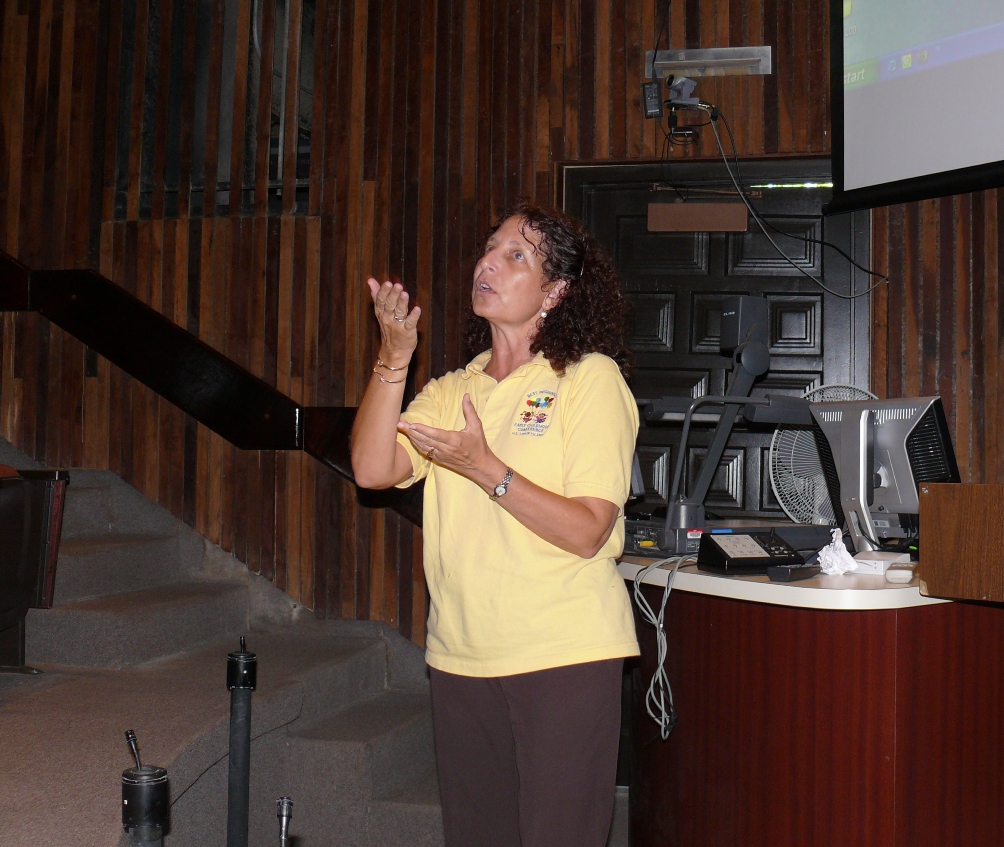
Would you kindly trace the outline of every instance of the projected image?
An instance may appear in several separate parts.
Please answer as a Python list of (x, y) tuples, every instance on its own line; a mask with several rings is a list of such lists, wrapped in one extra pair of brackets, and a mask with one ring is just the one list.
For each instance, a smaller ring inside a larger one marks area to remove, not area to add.
[[(844, 122), (843, 191), (852, 191), (1004, 160), (1004, 111), (987, 107), (986, 91), (999, 92), (1004, 84), (1004, 0), (843, 0), (843, 90)], [(968, 126), (972, 129), (945, 137), (945, 126)]]
[(844, 4), (844, 84), (847, 89), (968, 59), (1004, 49), (1004, 7), (996, 0), (960, 0), (949, 7), (942, 3), (913, 0), (847, 0)]

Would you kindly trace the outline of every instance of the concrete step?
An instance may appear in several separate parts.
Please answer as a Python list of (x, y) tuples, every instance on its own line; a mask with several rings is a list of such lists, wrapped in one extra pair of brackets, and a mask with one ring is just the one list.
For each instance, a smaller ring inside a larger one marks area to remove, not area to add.
[[(385, 805), (384, 800), (400, 794), (426, 775), (434, 764), (430, 701), (427, 689), (415, 692), (387, 691), (309, 724), (292, 726), (289, 740), (291, 769), (286, 780), (295, 802), (299, 798), (297, 832), (307, 833), (297, 842), (300, 847), (320, 847), (326, 845), (370, 844), (368, 831), (383, 828), (389, 833), (424, 826), (410, 821), (409, 810)], [(386, 847), (407, 847), (411, 842), (388, 837), (378, 842)], [(430, 818), (430, 809), (418, 809), (419, 817)]]
[(400, 845), (404, 847), (442, 847), (444, 840), (438, 781), (433, 763), (431, 767), (414, 777), (411, 782), (372, 806), (368, 831), (368, 847), (380, 847), (384, 845)]
[(55, 606), (48, 610), (30, 610), (26, 622), (26, 661), (30, 664), (52, 664), (101, 668), (122, 668), (192, 649), (199, 645), (222, 637), (241, 634), (248, 629), (248, 591), (246, 583), (216, 582), (185, 582), (105, 597), (79, 600)]
[(205, 545), (194, 535), (176, 532), (166, 535), (128, 534), (107, 532), (100, 535), (65, 538), (61, 540), (56, 572), (54, 602), (56, 606), (84, 599), (132, 592), (167, 585), (188, 579), (200, 569)]
[[(303, 678), (298, 691), (301, 698), (297, 721), (284, 725), (262, 713), (263, 709), (276, 709), (266, 698), (264, 706), (257, 691), (253, 699), (251, 774), (249, 809), (251, 844), (277, 843), (276, 798), (290, 795), (294, 801), (293, 843), (300, 847), (324, 841), (332, 831), (347, 834), (347, 838), (329, 842), (344, 847), (354, 844), (358, 829), (366, 824), (366, 815), (360, 816), (356, 790), (345, 790), (342, 782), (326, 783), (311, 763), (300, 759), (301, 748), (289, 735), (312, 714), (314, 723), (323, 715), (323, 703), (346, 707), (361, 699), (372, 700), (386, 682), (386, 651), (378, 640), (355, 641), (324, 638), (281, 643), (283, 668), (295, 668), (326, 654), (330, 659), (312, 666), (311, 673)], [(224, 756), (206, 767), (204, 759), (186, 756), (174, 769), (182, 775), (183, 793), (179, 791), (175, 776), (171, 773), (173, 803), (171, 833), (165, 840), (165, 847), (215, 847), (226, 842), (226, 809), (228, 761)], [(259, 655), (259, 678), (269, 671), (265, 658), (271, 647), (257, 635), (247, 646)], [(202, 768), (196, 781), (187, 787), (187, 775)], [(305, 835), (307, 826), (317, 826), (316, 830)], [(306, 782), (312, 790), (306, 793), (301, 786)]]
[[(172, 790), (171, 834), (164, 844), (188, 847), (215, 847), (226, 842), (226, 786), (230, 695), (225, 687), (227, 653), (237, 648), (237, 638), (227, 638), (182, 654), (123, 670), (42, 666), (46, 673), (0, 684), (0, 727), (4, 765), (0, 770), (0, 795), (3, 799), (0, 847), (21, 847), (28, 844), (65, 844), (116, 847), (121, 843), (120, 774), (132, 761), (123, 739), (124, 729), (135, 729), (144, 763), (166, 766)], [(248, 648), (258, 656), (258, 687), (252, 698), (251, 844), (278, 843), (274, 799), (285, 793), (295, 798), (294, 822), (302, 824), (303, 805), (287, 784), (285, 774), (299, 765), (288, 757), (287, 727), (305, 714), (317, 714), (323, 702), (350, 703), (361, 698), (372, 699), (385, 682), (386, 643), (380, 637), (341, 637), (335, 625), (322, 636), (283, 632), (247, 634)], [(337, 797), (322, 797), (313, 815), (325, 820), (336, 815)]]
[(430, 698), (427, 690), (417, 691), (386, 691), (371, 699), (354, 704), (343, 710), (326, 715), (311, 723), (300, 723), (291, 733), (291, 742), (303, 749), (303, 762), (315, 761), (320, 766), (327, 766), (337, 757), (344, 758), (345, 763), (361, 767), (360, 776), (361, 789), (371, 798), (380, 799), (398, 792), (427, 770), (428, 764), (434, 759)]
[(151, 501), (111, 471), (71, 469), (63, 516), (63, 539), (106, 534), (113, 530), (118, 533), (155, 535), (172, 533), (178, 524), (177, 519), (165, 509)]
[[(442, 844), (437, 789), (427, 785), (434, 761), (428, 688), (422, 651), (381, 624), (315, 620), (289, 598), (108, 471), (70, 470), (53, 609), (29, 611), (26, 644), (27, 662), (46, 671), (42, 676), (0, 679), (0, 746), (5, 764), (0, 770), (0, 847), (37, 843), (122, 846), (118, 774), (131, 762), (121, 733), (135, 728), (144, 762), (168, 768), (172, 805), (167, 847), (213, 847), (226, 842), (229, 694), (225, 687), (226, 657), (255, 623), (262, 628), (248, 634), (248, 649), (258, 654), (258, 689), (252, 697), (250, 844), (277, 842), (275, 798), (287, 794), (295, 799), (292, 833), (298, 846), (410, 847)], [(0, 452), (15, 468), (32, 465), (0, 439)]]
[[(345, 647), (337, 659), (315, 667), (310, 676), (303, 681), (301, 705), (296, 727), (321, 726), (325, 717), (349, 709), (358, 702), (368, 702), (382, 693), (391, 682), (388, 667), (388, 650), (385, 642), (371, 636), (343, 638)], [(331, 634), (320, 636), (301, 636), (297, 653), (290, 644), (285, 646), (285, 655), (289, 661), (305, 663), (310, 660), (309, 652), (316, 648), (330, 650)], [(352, 626), (340, 626), (337, 621), (325, 628), (329, 632), (342, 630), (351, 631)], [(298, 627), (302, 631), (310, 627)]]

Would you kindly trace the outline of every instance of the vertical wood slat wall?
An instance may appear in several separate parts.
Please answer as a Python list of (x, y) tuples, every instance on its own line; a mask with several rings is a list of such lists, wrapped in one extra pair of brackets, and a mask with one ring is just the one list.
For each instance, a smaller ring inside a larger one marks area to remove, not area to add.
[[(497, 210), (520, 195), (554, 200), (558, 161), (653, 161), (662, 151), (662, 135), (641, 113), (642, 63), (667, 15), (672, 47), (772, 44), (776, 71), (770, 77), (707, 79), (700, 92), (729, 118), (741, 157), (828, 153), (828, 0), (550, 0), (0, 0), (0, 246), (34, 268), (95, 267), (301, 403), (355, 405), (367, 381), (376, 338), (362, 283), (366, 275), (396, 273), (410, 284), (426, 311), (417, 368), (418, 382), (460, 364), (460, 331), (473, 250)], [(0, 433), (26, 452), (52, 465), (109, 467), (322, 616), (382, 619), (422, 644), (425, 612), (419, 532), (394, 514), (361, 506), (354, 489), (304, 455), (239, 452), (35, 315), (7, 315), (1, 320)], [(965, 479), (1004, 482), (996, 358), (1002, 320), (996, 282), (1002, 246), (999, 191), (878, 210), (873, 214), (873, 264), (892, 279), (873, 294), (872, 388), (883, 395), (941, 393), (946, 401)], [(705, 131), (698, 146), (673, 149), (673, 157), (714, 157), (714, 137)], [(297, 157), (298, 128), (309, 123), (309, 157)], [(201, 54), (206, 83), (200, 90), (196, 67)], [(290, 19), (292, 39), (275, 38)]]

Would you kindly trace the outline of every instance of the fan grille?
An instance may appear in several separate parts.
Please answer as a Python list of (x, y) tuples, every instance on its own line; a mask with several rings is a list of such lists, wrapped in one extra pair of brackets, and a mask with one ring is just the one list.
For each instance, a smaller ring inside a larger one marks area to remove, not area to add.
[[(812, 429), (780, 426), (775, 431), (769, 451), (770, 479), (775, 496), (785, 513), (796, 523), (833, 525), (837, 523)], [(840, 400), (853, 400), (874, 399), (875, 395), (851, 385), (833, 384), (807, 391), (803, 396), (811, 402), (832, 402)]]
[(803, 394), (803, 398), (811, 402), (857, 401), (861, 400), (876, 399), (876, 395), (866, 390), (847, 384), (834, 383), (821, 386), (807, 391)]

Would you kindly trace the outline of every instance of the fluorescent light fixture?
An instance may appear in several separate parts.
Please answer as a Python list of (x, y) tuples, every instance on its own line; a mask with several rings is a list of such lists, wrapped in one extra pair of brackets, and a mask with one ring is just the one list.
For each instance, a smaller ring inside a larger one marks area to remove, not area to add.
[(804, 183), (771, 183), (751, 185), (749, 188), (754, 189), (806, 189), (833, 188), (833, 182), (806, 182)]
[(647, 51), (645, 65), (647, 79), (663, 78), (669, 74), (694, 78), (709, 76), (740, 75), (766, 75), (772, 73), (772, 48), (768, 46), (754, 47), (733, 47), (698, 49)]

